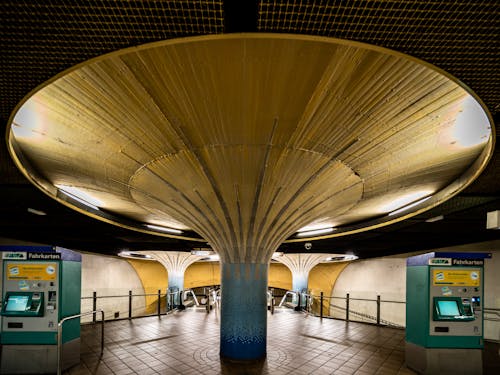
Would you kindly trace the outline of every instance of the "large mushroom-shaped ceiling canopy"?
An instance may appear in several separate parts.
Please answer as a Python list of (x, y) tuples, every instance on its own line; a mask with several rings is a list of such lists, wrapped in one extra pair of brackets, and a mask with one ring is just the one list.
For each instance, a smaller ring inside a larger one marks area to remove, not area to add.
[[(319, 37), (278, 34), (230, 34), (170, 40), (122, 50), (89, 61), (60, 74), (29, 95), (11, 116), (8, 143), (15, 161), (32, 182), (56, 199), (94, 217), (136, 229), (154, 231), (143, 226), (149, 224), (186, 231), (181, 237), (198, 237), (219, 252), (223, 260), (233, 262), (253, 262), (270, 257), (277, 247), (301, 228), (336, 227), (333, 236), (389, 223), (430, 208), (459, 192), (483, 170), (494, 143), (490, 119), (477, 98), (455, 79), (422, 61), (392, 51), (355, 42)], [(96, 206), (92, 209), (77, 202), (81, 199)], [(389, 216), (401, 207), (407, 211)]]

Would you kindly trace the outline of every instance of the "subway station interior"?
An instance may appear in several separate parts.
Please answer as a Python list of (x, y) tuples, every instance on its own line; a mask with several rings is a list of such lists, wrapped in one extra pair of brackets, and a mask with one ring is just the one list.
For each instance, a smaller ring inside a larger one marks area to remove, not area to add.
[(0, 3), (0, 120), (6, 136), (0, 147), (0, 301), (0, 374), (272, 374), (500, 374), (500, 152), (496, 143), (500, 120), (500, 5), (499, 1), (343, 0), (330, 1), (106, 0), (61, 1), (5, 0)]

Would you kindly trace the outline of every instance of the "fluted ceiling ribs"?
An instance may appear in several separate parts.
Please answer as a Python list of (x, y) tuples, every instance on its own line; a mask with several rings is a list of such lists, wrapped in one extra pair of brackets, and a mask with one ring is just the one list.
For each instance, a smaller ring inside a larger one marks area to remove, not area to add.
[[(227, 262), (259, 262), (268, 259), (280, 244), (300, 228), (309, 224), (339, 226), (384, 215), (398, 207), (387, 207), (387, 201), (401, 201), (400, 206), (441, 191), (460, 177), (479, 159), (477, 170), (483, 167), (492, 146), (490, 122), (475, 99), (457, 83), (425, 64), (402, 55), (366, 45), (325, 38), (271, 34), (235, 34), (161, 42), (108, 55), (78, 67), (56, 79), (31, 97), (13, 118), (10, 142), (40, 175), (54, 186), (74, 186), (101, 202), (100, 208), (138, 222), (192, 229), (203, 237)], [(463, 131), (476, 143), (465, 145), (458, 131)], [(459, 184), (460, 189), (469, 182), (470, 175)]]
[(293, 274), (302, 274), (307, 276), (312, 268), (313, 268), (318, 264), (330, 257), (335, 256), (335, 254), (315, 253), (299, 253), (297, 254), (284, 254), (276, 258), (277, 261), (287, 266)]
[(186, 270), (189, 266), (203, 258), (200, 256), (192, 254), (187, 252), (165, 251), (142, 251), (140, 253), (152, 256), (153, 260), (154, 259), (163, 265), (167, 271), (169, 275), (183, 275)]

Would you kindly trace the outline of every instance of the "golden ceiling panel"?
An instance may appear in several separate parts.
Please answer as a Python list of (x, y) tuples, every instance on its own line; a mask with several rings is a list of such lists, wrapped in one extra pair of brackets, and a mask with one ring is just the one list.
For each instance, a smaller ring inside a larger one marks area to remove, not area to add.
[[(119, 223), (113, 216), (126, 218), (136, 230), (146, 223), (194, 230), (213, 246), (225, 260), (255, 262), (270, 255), (284, 240), (313, 222), (348, 229), (351, 224), (366, 222), (363, 228), (399, 220), (440, 203), (460, 191), (484, 168), (494, 144), (490, 120), (477, 99), (455, 80), (427, 64), (401, 54), (363, 44), (326, 38), (279, 34), (230, 34), (172, 40), (119, 51), (84, 63), (57, 76), (25, 99), (11, 118), (10, 149), (24, 174), (52, 196), (58, 195), (54, 187), (79, 189), (98, 203), (95, 210), (83, 210), (92, 216)], [(391, 212), (426, 197), (428, 201), (402, 215), (386, 216)]]

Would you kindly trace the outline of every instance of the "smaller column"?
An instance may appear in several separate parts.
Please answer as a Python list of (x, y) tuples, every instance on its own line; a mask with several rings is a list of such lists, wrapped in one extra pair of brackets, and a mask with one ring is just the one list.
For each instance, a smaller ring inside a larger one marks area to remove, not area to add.
[[(274, 259), (286, 265), (290, 270), (292, 274), (292, 287), (293, 291), (301, 293), (306, 292), (307, 294), (308, 286), (308, 276), (311, 269), (318, 264), (330, 257), (330, 254), (320, 254), (316, 253), (310, 254), (302, 254), (284, 254)], [(297, 296), (294, 296), (291, 302), (296, 304), (299, 302)], [(305, 307), (305, 299), (301, 299), (301, 305)], [(301, 308), (298, 305), (297, 308)]]
[(143, 252), (142, 253), (150, 255), (167, 269), (168, 277), (168, 291), (171, 293), (176, 293), (174, 296), (174, 307), (181, 305), (182, 299), (181, 301), (182, 296), (179, 292), (184, 290), (184, 274), (186, 269), (192, 264), (202, 258), (202, 256), (194, 255), (189, 252), (153, 251)]

